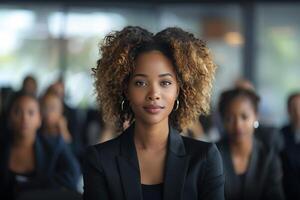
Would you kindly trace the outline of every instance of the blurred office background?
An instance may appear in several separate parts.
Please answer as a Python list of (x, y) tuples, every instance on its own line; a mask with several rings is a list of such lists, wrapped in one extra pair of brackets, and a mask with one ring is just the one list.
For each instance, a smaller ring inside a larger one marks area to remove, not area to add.
[[(198, 37), (206, 41), (211, 50), (218, 68), (213, 90), (212, 111), (215, 112), (220, 94), (225, 90), (232, 88), (239, 79), (247, 79), (251, 81), (261, 98), (260, 111), (260, 123), (267, 126), (280, 128), (289, 121), (286, 106), (287, 96), (300, 89), (300, 1), (277, 1), (258, 0), (250, 2), (243, 0), (222, 1), (218, 0), (158, 0), (150, 2), (126, 0), (71, 1), (67, 0), (57, 1), (16, 1), (0, 1), (0, 108), (2, 113), (9, 99), (9, 95), (21, 89), (24, 78), (30, 74), (37, 80), (37, 97), (43, 95), (46, 89), (58, 80), (62, 80), (65, 88), (64, 107), (69, 111), (66, 115), (73, 140), (71, 147), (75, 155), (80, 162), (85, 146), (103, 141), (109, 138), (101, 138), (101, 134), (107, 131), (111, 131), (109, 135), (113, 135), (112, 130), (101, 121), (101, 116), (98, 112), (93, 84), (92, 69), (96, 65), (96, 61), (99, 57), (99, 44), (106, 34), (115, 30), (120, 30), (124, 27), (130, 25), (143, 27), (153, 32), (159, 31), (167, 27), (176, 26), (193, 33)], [(82, 178), (78, 184), (77, 191), (82, 193)], [(7, 116), (3, 115), (1, 121)], [(204, 125), (204, 131), (208, 130)]]
[(169, 1), (157, 1), (150, 3), (144, 3), (137, 1), (76, 1), (46, 1), (42, 3), (38, 1), (14, 2), (4, 1), (0, 3), (0, 88), (20, 89), (24, 76), (31, 74), (37, 79), (39, 95), (59, 77), (63, 78), (66, 89), (66, 101), (72, 107), (82, 110), (96, 107), (91, 70), (99, 56), (98, 45), (106, 34), (114, 30), (119, 30), (128, 25), (137, 25), (156, 32), (166, 27), (173, 26), (181, 27), (206, 40), (213, 53), (218, 67), (214, 89), (212, 105), (215, 107), (220, 92), (231, 87), (237, 79), (243, 77), (252, 81), (262, 98), (261, 109), (261, 119), (264, 123), (279, 126), (287, 121), (286, 100), (288, 94), (299, 88), (300, 82), (300, 2), (294, 1), (256, 1), (252, 2), (240, 1), (183, 1), (179, 0)]

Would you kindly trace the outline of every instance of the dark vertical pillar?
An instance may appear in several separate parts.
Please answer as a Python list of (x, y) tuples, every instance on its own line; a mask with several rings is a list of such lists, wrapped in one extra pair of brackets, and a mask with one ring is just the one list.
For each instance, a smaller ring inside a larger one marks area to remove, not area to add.
[(255, 75), (256, 73), (256, 38), (255, 39), (256, 32), (255, 27), (255, 3), (251, 2), (246, 2), (241, 4), (242, 9), (243, 21), (243, 27), (245, 43), (244, 42), (243, 57), (243, 74), (245, 78), (253, 82), (254, 86), (255, 84), (256, 86), (257, 82)]

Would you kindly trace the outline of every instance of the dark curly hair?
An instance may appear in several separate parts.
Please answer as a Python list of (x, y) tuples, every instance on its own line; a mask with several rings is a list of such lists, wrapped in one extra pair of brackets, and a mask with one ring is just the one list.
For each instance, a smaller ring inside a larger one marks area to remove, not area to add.
[(131, 109), (127, 106), (128, 109), (122, 111), (121, 106), (121, 102), (125, 99), (125, 93), (131, 75), (134, 71), (137, 57), (143, 53), (155, 50), (159, 51), (171, 60), (175, 69), (180, 89), (178, 98), (180, 105), (177, 111), (171, 113), (170, 118), (171, 123), (179, 129), (187, 126), (201, 114), (207, 114), (209, 111), (209, 105), (214, 74), (216, 67), (211, 57), (209, 50), (203, 41), (194, 37), (194, 35), (179, 28), (167, 28), (154, 35), (154, 34), (140, 27), (127, 26), (123, 30), (109, 33), (100, 45), (100, 50), (101, 58), (97, 61), (97, 65), (93, 70), (93, 74), (95, 78), (95, 85), (98, 103), (103, 114), (104, 121), (114, 124), (117, 128), (122, 129), (122, 125), (125, 120), (134, 121), (134, 115)]
[(243, 97), (249, 100), (251, 103), (255, 112), (257, 113), (258, 111), (258, 106), (260, 99), (260, 97), (252, 90), (246, 89), (237, 88), (229, 90), (228, 90), (224, 92), (221, 94), (218, 106), (219, 112), (222, 118), (224, 119), (228, 109), (233, 100), (239, 97)]

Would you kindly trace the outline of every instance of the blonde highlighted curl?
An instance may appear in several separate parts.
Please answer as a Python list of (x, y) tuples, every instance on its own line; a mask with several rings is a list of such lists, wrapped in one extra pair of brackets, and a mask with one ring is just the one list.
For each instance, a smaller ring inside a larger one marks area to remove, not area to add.
[(95, 86), (97, 98), (104, 121), (114, 125), (121, 130), (123, 126), (124, 121), (129, 120), (131, 123), (134, 119), (134, 115), (129, 106), (128, 102), (123, 104), (127, 109), (121, 109), (121, 104), (124, 99), (126, 101), (125, 94), (130, 76), (134, 71), (135, 67), (135, 60), (139, 53), (139, 49), (143, 46), (154, 43), (166, 46), (171, 55), (167, 56), (172, 60), (177, 76), (180, 89), (178, 99), (180, 103), (179, 109), (171, 113), (170, 118), (171, 123), (180, 130), (188, 125), (202, 114), (208, 114), (212, 87), (216, 66), (211, 57), (209, 50), (206, 45), (202, 40), (195, 38), (193, 34), (186, 32), (179, 28), (167, 28), (156, 34), (154, 34), (142, 28), (129, 26), (122, 30), (110, 33), (104, 39), (100, 46), (100, 50), (101, 58), (97, 61), (97, 65), (93, 70), (93, 75), (95, 79)]

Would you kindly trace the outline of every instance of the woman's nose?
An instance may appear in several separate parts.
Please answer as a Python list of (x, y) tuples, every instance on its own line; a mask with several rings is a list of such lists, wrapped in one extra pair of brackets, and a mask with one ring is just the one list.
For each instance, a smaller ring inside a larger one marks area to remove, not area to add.
[(159, 100), (160, 98), (160, 92), (158, 88), (154, 86), (150, 87), (152, 88), (148, 88), (150, 89), (147, 96), (147, 100), (153, 101), (155, 100)]

